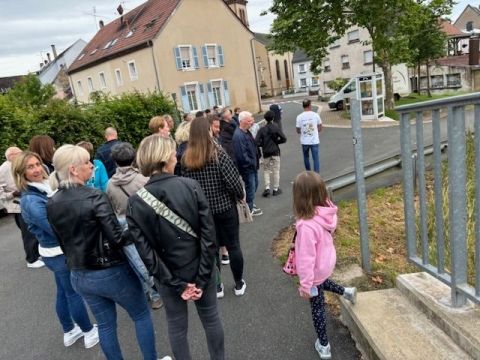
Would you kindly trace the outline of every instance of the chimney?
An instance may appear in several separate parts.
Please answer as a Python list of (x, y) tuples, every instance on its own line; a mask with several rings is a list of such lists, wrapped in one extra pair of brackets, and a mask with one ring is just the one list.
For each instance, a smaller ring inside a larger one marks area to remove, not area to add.
[(46, 60), (44, 60), (44, 65), (47, 65), (48, 63), (48, 61)]
[(57, 59), (57, 53), (55, 45), (51, 45), (52, 52), (54, 59)]
[(100, 19), (99, 24), (100, 29), (102, 29), (104, 26), (104, 22), (105, 21), (101, 20)]
[(48, 59), (48, 63), (52, 62), (51, 61), (51, 58), (50, 53), (48, 53), (46, 54)]
[(44, 65), (44, 64), (42, 61), (40, 64), (40, 69), (42, 69)]
[(479, 65), (479, 48), (480, 42), (478, 37), (474, 38), (470, 38), (469, 41), (469, 65)]

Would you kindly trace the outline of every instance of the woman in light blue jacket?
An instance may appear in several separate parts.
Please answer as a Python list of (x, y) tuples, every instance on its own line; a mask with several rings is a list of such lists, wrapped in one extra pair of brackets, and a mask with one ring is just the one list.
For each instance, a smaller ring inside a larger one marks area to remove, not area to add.
[[(106, 169), (104, 165), (101, 160), (93, 159), (94, 171), (91, 178), (85, 185), (90, 187), (99, 189), (104, 192), (106, 192), (109, 179)], [(91, 160), (93, 153), (93, 144), (86, 141), (82, 141), (76, 145), (85, 149), (89, 152)]]

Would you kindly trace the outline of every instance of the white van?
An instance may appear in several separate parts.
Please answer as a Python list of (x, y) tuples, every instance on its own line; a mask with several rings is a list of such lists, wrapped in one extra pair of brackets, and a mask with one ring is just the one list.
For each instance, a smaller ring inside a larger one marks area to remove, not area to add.
[[(408, 70), (406, 64), (400, 64), (392, 67), (392, 75), (394, 95), (395, 100), (399, 100), (402, 96), (406, 96), (410, 94), (410, 85), (408, 79)], [(330, 109), (343, 110), (345, 107), (345, 99), (349, 99), (347, 102), (356, 97), (356, 82), (355, 80), (358, 75), (357, 75), (350, 79), (350, 80), (345, 86), (332, 96), (330, 98), (328, 104)]]

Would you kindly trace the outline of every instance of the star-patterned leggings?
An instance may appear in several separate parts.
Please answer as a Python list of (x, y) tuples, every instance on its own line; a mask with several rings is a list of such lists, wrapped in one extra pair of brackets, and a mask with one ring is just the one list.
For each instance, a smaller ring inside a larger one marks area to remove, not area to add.
[(328, 339), (326, 329), (326, 317), (325, 306), (324, 291), (328, 291), (342, 295), (344, 294), (344, 287), (338, 284), (331, 280), (327, 279), (325, 282), (318, 286), (318, 296), (310, 298), (310, 302), (312, 315), (314, 325), (319, 341), (322, 346), (326, 346), (328, 343)]

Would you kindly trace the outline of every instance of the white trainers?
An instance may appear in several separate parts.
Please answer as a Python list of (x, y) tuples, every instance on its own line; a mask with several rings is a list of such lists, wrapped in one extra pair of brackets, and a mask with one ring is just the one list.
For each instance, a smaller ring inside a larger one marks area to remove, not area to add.
[(222, 282), (220, 285), (220, 290), (217, 286), (217, 299), (220, 299), (224, 297), (224, 286)]
[(77, 340), (83, 336), (84, 336), (84, 334), (80, 328), (76, 323), (71, 331), (64, 333), (64, 347), (68, 347), (74, 344)]
[(238, 290), (235, 286), (234, 288), (234, 292), (236, 296), (243, 296), (245, 292), (246, 288), (246, 284), (245, 280), (242, 279), (243, 284), (241, 288), (239, 289)]
[(261, 209), (254, 206), (252, 210), (251, 211), (251, 215), (254, 216), (259, 216), (263, 214), (262, 210)]
[(315, 348), (319, 355), (320, 359), (331, 359), (331, 350), (329, 342), (326, 346), (322, 346), (320, 343), (319, 339), (317, 339), (315, 343)]
[(96, 345), (99, 341), (98, 326), (94, 324), (92, 329), (84, 334), (84, 345), (87, 349), (92, 347)]
[(38, 259), (38, 260), (32, 263), (28, 263), (27, 261), (27, 268), (40, 268), (45, 266), (45, 264), (42, 260)]
[(166, 356), (160, 359), (157, 360), (171, 360), (173, 359), (169, 356)]
[(351, 302), (353, 306), (356, 302), (356, 297), (357, 291), (356, 287), (346, 287), (344, 290), (344, 292), (343, 297)]

